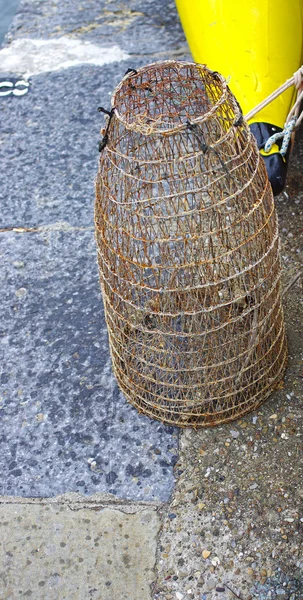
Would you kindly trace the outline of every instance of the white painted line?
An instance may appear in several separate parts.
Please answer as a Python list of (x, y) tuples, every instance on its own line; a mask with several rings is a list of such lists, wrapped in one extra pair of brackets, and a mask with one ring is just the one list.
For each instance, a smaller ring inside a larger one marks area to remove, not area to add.
[[(3, 81), (1, 82), (0, 83), (0, 97), (9, 95), (12, 93), (13, 83), (9, 81)], [(1, 91), (1, 88), (11, 88), (5, 91)]]
[(65, 37), (61, 37), (53, 40), (33, 39), (19, 39), (14, 41), (8, 46), (0, 50), (0, 71), (16, 73), (21, 74), (28, 78), (28, 77), (42, 73), (66, 69), (72, 66), (87, 64), (102, 66), (113, 62), (126, 60), (130, 56), (117, 45), (105, 48), (82, 40)]

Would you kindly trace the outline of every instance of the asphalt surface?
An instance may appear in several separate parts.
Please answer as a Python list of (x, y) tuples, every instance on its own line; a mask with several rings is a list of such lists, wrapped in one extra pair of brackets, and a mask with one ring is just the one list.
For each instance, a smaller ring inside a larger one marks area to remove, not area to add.
[[(121, 396), (111, 372), (108, 344), (97, 271), (93, 226), (94, 184), (99, 154), (97, 150), (103, 118), (97, 110), (98, 105), (110, 105), (110, 94), (128, 68), (141, 65), (166, 52), (177, 53), (185, 41), (173, 3), (128, 3), (127, 8), (114, 3), (87, 2), (76, 8), (74, 2), (31, 2), (22, 1), (6, 41), (11, 61), (15, 53), (13, 42), (26, 38), (42, 38), (50, 42), (71, 34), (79, 43), (96, 42), (109, 53), (111, 47), (119, 45), (130, 58), (99, 67), (92, 64), (77, 64), (66, 69), (30, 75), (28, 92), (22, 96), (8, 95), (0, 98), (2, 123), (0, 153), (2, 168), (0, 232), (1, 256), (1, 279), (5, 281), (1, 319), (1, 412), (3, 425), (0, 438), (1, 494), (40, 497), (74, 491), (84, 493), (109, 492), (122, 498), (165, 501), (169, 499), (174, 483), (173, 468), (177, 459), (178, 431), (138, 414)], [(46, 68), (39, 48), (31, 54), (25, 53), (27, 64), (33, 69)], [(4, 71), (2, 75), (15, 83), (22, 73)], [(59, 49), (57, 68), (62, 60)]]
[(2, 43), (5, 36), (8, 30), (19, 3), (19, 0), (10, 0), (7, 3), (7, 0), (0, 0), (0, 44)]

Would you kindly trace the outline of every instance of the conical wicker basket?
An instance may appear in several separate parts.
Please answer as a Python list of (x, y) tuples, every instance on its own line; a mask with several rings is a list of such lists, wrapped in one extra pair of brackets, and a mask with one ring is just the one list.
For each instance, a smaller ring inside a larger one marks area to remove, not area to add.
[(196, 427), (215, 425), (234, 419), (255, 408), (268, 397), (281, 379), (286, 366), (287, 354), (281, 298), (278, 226), (272, 193), (263, 161), (237, 102), (222, 77), (204, 66), (182, 62), (167, 61), (153, 64), (127, 74), (113, 94), (112, 107), (101, 147), (100, 165), (96, 185), (95, 223), (100, 276), (114, 372), (125, 397), (142, 412), (168, 424)]

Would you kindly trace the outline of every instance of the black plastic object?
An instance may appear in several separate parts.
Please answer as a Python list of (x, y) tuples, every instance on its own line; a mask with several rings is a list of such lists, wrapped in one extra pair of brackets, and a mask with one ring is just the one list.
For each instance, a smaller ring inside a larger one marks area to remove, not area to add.
[[(280, 194), (284, 188), (286, 179), (289, 155), (290, 155), (290, 145), (284, 158), (279, 152), (266, 155), (261, 154), (265, 164), (274, 195)], [(260, 122), (251, 124), (250, 128), (257, 142), (259, 150), (263, 149), (266, 142), (272, 135), (284, 131), (279, 127), (266, 123)], [(282, 142), (282, 138), (275, 143), (281, 148)]]

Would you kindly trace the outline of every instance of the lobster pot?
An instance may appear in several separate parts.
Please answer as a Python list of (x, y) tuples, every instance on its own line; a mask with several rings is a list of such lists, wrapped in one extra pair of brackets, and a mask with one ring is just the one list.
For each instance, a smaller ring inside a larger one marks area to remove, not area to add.
[(278, 227), (272, 193), (263, 161), (238, 104), (222, 77), (204, 66), (185, 62), (168, 61), (153, 64), (127, 74), (115, 90), (101, 148), (100, 163), (96, 186), (95, 222), (100, 276), (114, 373), (125, 397), (141, 412), (169, 424), (196, 427), (214, 425), (234, 419), (255, 408), (271, 393), (281, 379), (286, 365), (287, 355), (281, 297)]

